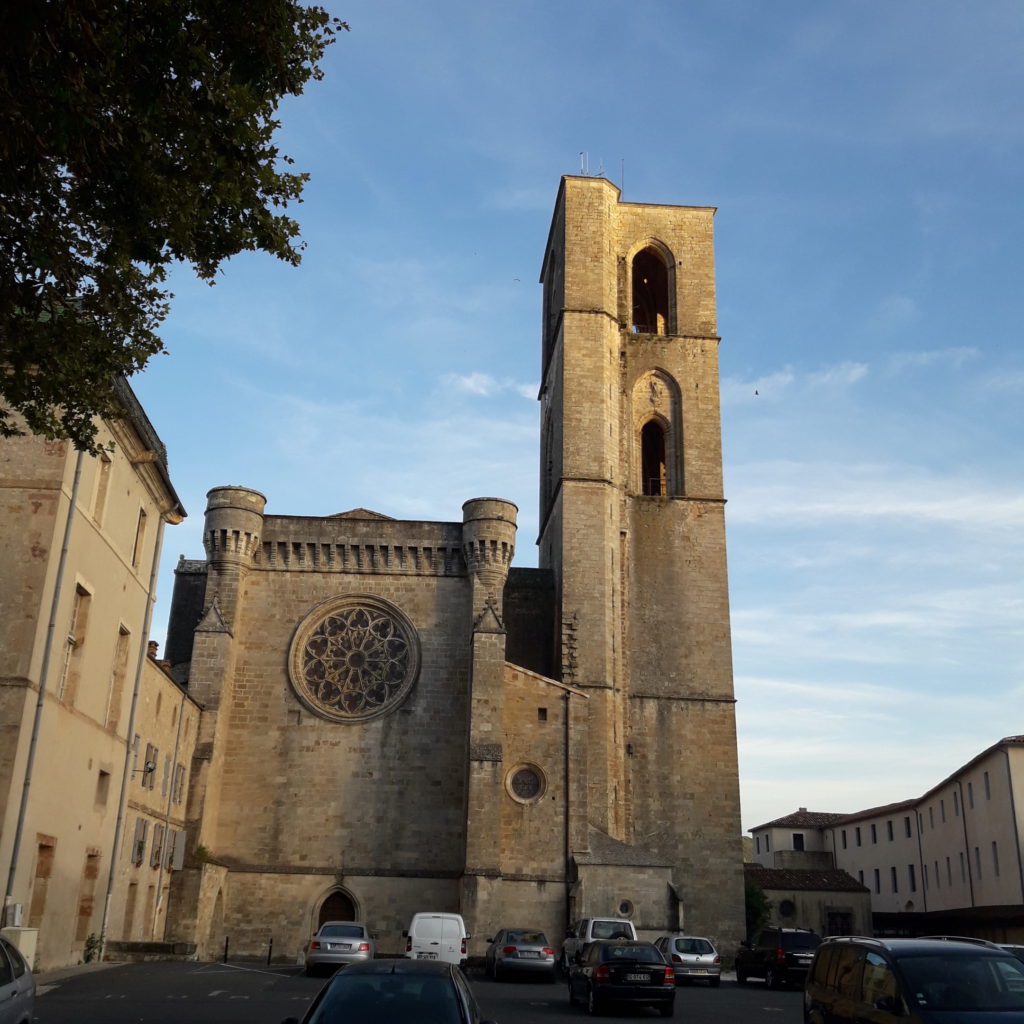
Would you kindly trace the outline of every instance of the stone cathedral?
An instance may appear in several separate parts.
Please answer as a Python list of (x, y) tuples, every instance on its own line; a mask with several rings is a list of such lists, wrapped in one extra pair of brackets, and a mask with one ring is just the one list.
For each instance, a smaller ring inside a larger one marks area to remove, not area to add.
[(726, 946), (744, 936), (742, 861), (722, 477), (712, 208), (629, 203), (603, 178), (567, 176), (561, 181), (542, 264), (540, 523), (538, 568), (515, 568), (517, 506), (502, 497), (469, 498), (455, 522), (402, 521), (362, 508), (322, 517), (265, 515), (265, 496), (244, 486), (217, 486), (208, 493), (203, 558), (179, 562), (165, 657), (204, 709), (191, 775), (187, 859), (175, 876), (167, 938), (195, 942), (210, 955), (230, 936), (232, 955), (261, 954), (272, 936), (276, 955), (298, 955), (320, 921), (335, 918), (367, 921), (384, 954), (403, 951), (402, 931), (417, 910), (459, 911), (466, 918), (474, 956), (499, 926), (540, 926), (556, 944), (571, 921), (587, 915), (628, 916), (644, 938), (679, 929), (710, 936)]

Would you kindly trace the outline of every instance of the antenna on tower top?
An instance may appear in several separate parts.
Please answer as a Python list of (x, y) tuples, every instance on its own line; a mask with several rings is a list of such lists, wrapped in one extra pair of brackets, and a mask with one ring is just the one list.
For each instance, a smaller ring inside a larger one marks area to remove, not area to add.
[(580, 170), (581, 176), (588, 176), (588, 153), (581, 150), (580, 155), (581, 168)]

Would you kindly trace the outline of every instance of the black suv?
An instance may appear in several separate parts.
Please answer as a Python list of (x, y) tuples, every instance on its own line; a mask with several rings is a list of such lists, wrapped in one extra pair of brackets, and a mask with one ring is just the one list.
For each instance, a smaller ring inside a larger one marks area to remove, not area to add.
[(837, 1024), (870, 1021), (874, 1024), (942, 1024), (984, 1020), (985, 1024), (1017, 1024), (1024, 1019), (1024, 962), (994, 944), (985, 941), (942, 936), (912, 939), (883, 939), (847, 936), (827, 939), (818, 947), (806, 983), (804, 995), (804, 1024)]
[(735, 966), (738, 983), (745, 983), (750, 976), (762, 978), (769, 988), (777, 988), (790, 983), (802, 983), (810, 966), (815, 951), (822, 941), (820, 936), (808, 929), (770, 927), (762, 930), (755, 943), (743, 943), (736, 955)]

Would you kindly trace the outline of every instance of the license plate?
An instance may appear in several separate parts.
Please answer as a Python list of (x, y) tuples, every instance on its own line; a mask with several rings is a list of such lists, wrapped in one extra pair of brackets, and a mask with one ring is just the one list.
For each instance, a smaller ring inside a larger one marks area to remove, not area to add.
[(628, 974), (624, 977), (627, 982), (642, 983), (648, 983), (650, 980), (650, 974)]
[(703, 968), (692, 968), (690, 973), (699, 974), (707, 974), (707, 970)]
[(327, 945), (329, 950), (347, 951), (351, 949), (351, 944), (347, 943), (332, 943)]
[(417, 959), (423, 959), (434, 960), (438, 959), (438, 954), (431, 952), (421, 952), (417, 954)]
[(524, 958), (539, 958), (541, 954), (535, 951), (520, 951), (518, 955)]

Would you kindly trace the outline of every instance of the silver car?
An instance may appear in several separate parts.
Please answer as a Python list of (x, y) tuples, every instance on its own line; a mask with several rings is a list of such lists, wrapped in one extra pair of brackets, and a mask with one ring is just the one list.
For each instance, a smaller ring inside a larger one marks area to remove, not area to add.
[(682, 935), (661, 936), (655, 944), (666, 960), (674, 967), (676, 983), (687, 983), (694, 980), (708, 980), (710, 987), (719, 987), (721, 978), (721, 958), (712, 943), (705, 937)]
[(365, 925), (359, 922), (343, 921), (328, 921), (323, 923), (311, 940), (306, 952), (305, 969), (307, 975), (338, 968), (343, 965), (361, 962), (372, 959), (375, 953), (375, 943)]
[(497, 981), (506, 975), (515, 974), (539, 977), (552, 982), (556, 981), (555, 950), (544, 933), (536, 929), (520, 928), (508, 928), (498, 931), (493, 938), (487, 940), (490, 944), (485, 955), (485, 970), (487, 975)]
[(8, 941), (0, 937), (0, 1024), (31, 1024), (33, 1017), (34, 1001), (36, 988), (32, 973), (20, 951)]

